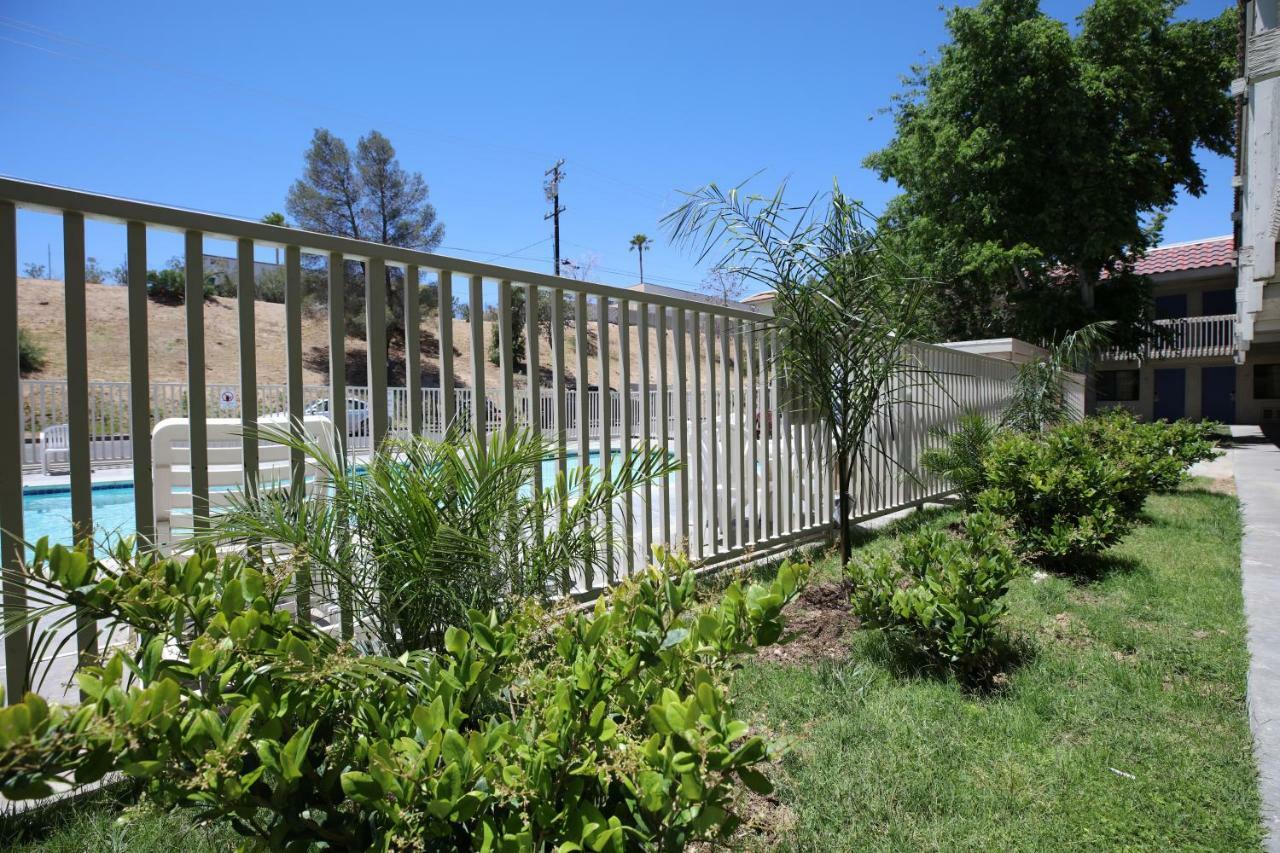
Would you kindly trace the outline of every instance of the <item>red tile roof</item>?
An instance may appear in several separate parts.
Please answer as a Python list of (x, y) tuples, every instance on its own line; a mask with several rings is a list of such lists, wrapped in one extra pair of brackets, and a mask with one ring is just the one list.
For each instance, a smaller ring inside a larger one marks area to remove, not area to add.
[(1234, 237), (1227, 236), (1157, 247), (1150, 249), (1147, 255), (1136, 263), (1135, 272), (1141, 275), (1152, 275), (1234, 265)]

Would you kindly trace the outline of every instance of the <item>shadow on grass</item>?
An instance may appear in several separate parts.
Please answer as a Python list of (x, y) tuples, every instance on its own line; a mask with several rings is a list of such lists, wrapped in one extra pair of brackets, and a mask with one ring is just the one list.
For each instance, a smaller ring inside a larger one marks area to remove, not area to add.
[(1068, 580), (1078, 585), (1097, 583), (1115, 575), (1131, 573), (1139, 568), (1141, 564), (1137, 559), (1108, 550), (1102, 553), (1087, 555), (1069, 560), (1031, 563), (1035, 566), (1058, 577)]
[[(1177, 490), (1157, 493), (1168, 496), (1185, 495), (1209, 497), (1222, 502), (1234, 502), (1238, 500), (1235, 494), (1208, 487), (1194, 483), (1181, 485)], [(1150, 516), (1144, 516), (1144, 522), (1152, 523)]]
[(852, 529), (852, 543), (855, 548), (862, 547), (879, 539), (890, 538), (914, 532), (938, 522), (943, 518), (957, 511), (959, 504), (952, 506), (932, 506), (918, 509), (905, 516), (879, 527), (855, 524)]
[(1001, 634), (993, 642), (987, 653), (962, 666), (950, 665), (922, 652), (909, 636), (880, 630), (865, 631), (863, 640), (858, 647), (858, 657), (862, 660), (882, 667), (897, 678), (907, 680), (923, 680), (956, 685), (967, 694), (979, 696), (997, 696), (1006, 692), (1012, 673), (1035, 659), (1036, 645), (1026, 638)]

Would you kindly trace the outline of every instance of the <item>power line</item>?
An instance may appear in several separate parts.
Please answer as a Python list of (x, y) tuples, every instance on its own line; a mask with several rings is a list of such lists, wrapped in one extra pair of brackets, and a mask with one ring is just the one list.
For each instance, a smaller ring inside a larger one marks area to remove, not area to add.
[(548, 236), (540, 239), (528, 245), (512, 251), (504, 253), (499, 253), (490, 251), (476, 250), (462, 247), (450, 246), (441, 246), (438, 248), (450, 251), (457, 251), (486, 256), (494, 259), (505, 258), (509, 258), (529, 260), (541, 260), (536, 258), (521, 257), (519, 253), (550, 241), (552, 238)]

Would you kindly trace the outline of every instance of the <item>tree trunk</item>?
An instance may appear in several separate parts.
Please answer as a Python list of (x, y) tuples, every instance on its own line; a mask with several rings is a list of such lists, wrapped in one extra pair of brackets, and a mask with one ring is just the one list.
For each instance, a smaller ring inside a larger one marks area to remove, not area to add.
[(849, 468), (846, 460), (842, 457), (837, 460), (839, 503), (838, 511), (839, 519), (839, 539), (841, 559), (841, 568), (847, 565), (851, 558), (851, 505)]
[(1079, 282), (1080, 294), (1082, 303), (1085, 307), (1090, 309), (1094, 307), (1094, 288), (1092, 278), (1086, 274), (1086, 270), (1083, 264), (1078, 264), (1076, 268)]

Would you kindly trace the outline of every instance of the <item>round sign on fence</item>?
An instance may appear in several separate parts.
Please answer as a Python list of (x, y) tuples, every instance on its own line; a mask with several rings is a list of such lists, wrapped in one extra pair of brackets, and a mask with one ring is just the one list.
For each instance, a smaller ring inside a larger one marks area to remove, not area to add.
[(223, 409), (231, 409), (236, 408), (237, 402), (236, 392), (231, 389), (223, 389), (220, 394), (220, 404)]

